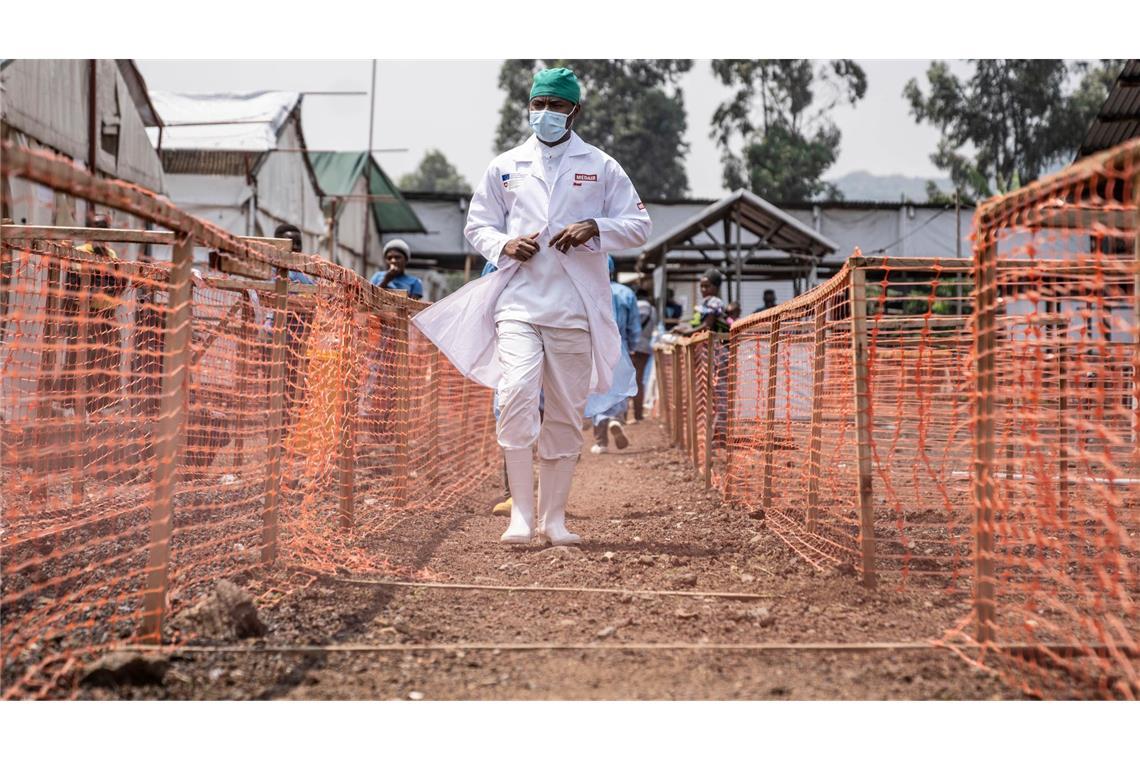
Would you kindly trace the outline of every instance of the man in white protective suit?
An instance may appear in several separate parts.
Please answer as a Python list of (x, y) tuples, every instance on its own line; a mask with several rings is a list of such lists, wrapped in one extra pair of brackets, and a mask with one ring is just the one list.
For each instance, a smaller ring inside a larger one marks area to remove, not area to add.
[[(465, 376), (497, 390), (501, 412), (497, 425), (498, 442), (503, 449), (513, 501), (510, 524), (500, 540), (519, 545), (537, 538), (559, 545), (579, 543), (581, 539), (565, 527), (565, 513), (573, 472), (582, 448), (582, 416), (613, 404), (616, 397), (636, 395), (636, 381), (630, 358), (624, 354), (613, 315), (606, 252), (643, 246), (651, 230), (650, 218), (627, 174), (613, 158), (581, 140), (571, 129), (580, 109), (580, 87), (573, 72), (557, 67), (536, 73), (529, 100), (529, 123), (535, 134), (521, 145), (494, 158), (471, 199), (465, 233), (472, 246), (498, 268), (416, 315), (413, 322)], [(539, 458), (539, 492), (536, 521), (532, 462), (536, 444)], [(539, 392), (544, 394), (544, 416), (539, 415)]]

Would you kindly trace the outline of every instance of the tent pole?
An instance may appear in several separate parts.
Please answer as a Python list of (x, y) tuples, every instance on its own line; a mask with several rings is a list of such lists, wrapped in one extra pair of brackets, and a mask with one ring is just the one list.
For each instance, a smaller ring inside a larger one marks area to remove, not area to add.
[(740, 304), (743, 310), (742, 297), (743, 269), (742, 246), (742, 234), (739, 207), (734, 208), (734, 209), (734, 218), (736, 225), (736, 259), (735, 263), (737, 292), (735, 300)]
[[(373, 159), (373, 141), (375, 106), (377, 61), (372, 59), (368, 140), (368, 147), (365, 166), (366, 191), (370, 196), (372, 192), (371, 181), (371, 166)], [(372, 214), (366, 213), (372, 210), (372, 203), (370, 199), (367, 203), (369, 207), (364, 215), (364, 230), (361, 254), (360, 276), (367, 278), (367, 262), (369, 239), (369, 219)], [(378, 222), (378, 235), (381, 233)]]

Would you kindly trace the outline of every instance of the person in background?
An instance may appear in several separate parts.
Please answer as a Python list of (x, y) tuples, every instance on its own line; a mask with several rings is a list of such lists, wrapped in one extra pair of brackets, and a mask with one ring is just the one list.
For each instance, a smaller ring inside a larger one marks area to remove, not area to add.
[(699, 282), (701, 301), (695, 306), (693, 316), (689, 323), (678, 325), (672, 329), (674, 333), (684, 336), (692, 335), (703, 330), (710, 330), (716, 332), (727, 332), (729, 327), (726, 318), (727, 305), (719, 296), (719, 290), (723, 280), (721, 272), (714, 268), (709, 268), (703, 273)]
[(735, 301), (728, 303), (726, 310), (726, 322), (730, 327), (740, 318), (742, 311), (740, 304)]
[[(617, 282), (615, 262), (611, 256), (607, 256), (610, 278), (611, 296), (615, 319), (621, 339), (622, 351), (633, 357), (633, 351), (640, 341), (641, 330), (636, 296), (630, 288)], [(623, 423), (628, 407), (628, 397), (624, 397), (592, 418), (595, 440), (590, 453), (597, 454), (607, 453), (609, 436), (613, 436), (616, 446), (619, 450), (627, 447), (629, 442), (624, 430)]]
[[(693, 316), (688, 325), (679, 325), (672, 331), (680, 335), (687, 336), (706, 330), (716, 333), (726, 333), (729, 329), (727, 318), (727, 306), (719, 296), (719, 290), (723, 280), (721, 272), (714, 268), (709, 268), (702, 274), (699, 285), (702, 298), (695, 308)], [(723, 446), (726, 439), (727, 381), (728, 352), (725, 343), (712, 343), (714, 371), (714, 389), (716, 412), (714, 422), (714, 444)], [(704, 350), (709, 350), (706, 342)]]
[(772, 289), (765, 289), (763, 293), (763, 305), (757, 308), (753, 313), (761, 312), (775, 307), (777, 304), (775, 291)]
[[(289, 308), (285, 314), (285, 402), (283, 412), (284, 421), (287, 429), (294, 409), (303, 397), (308, 360), (308, 341), (315, 315), (313, 309), (304, 307), (300, 301), (290, 299), (299, 306)], [(302, 253), (302, 235), (298, 227), (285, 223), (277, 226), (274, 232), (274, 238), (285, 238), (291, 240), (291, 253)], [(302, 285), (316, 285), (315, 281), (309, 276), (299, 271), (289, 270), (287, 275), (290, 282)], [(269, 330), (269, 338), (266, 349), (269, 354), (272, 349), (272, 321), (276, 310), (271, 310), (265, 325)]]
[(666, 290), (665, 320), (674, 323), (682, 317), (683, 309), (681, 305), (675, 299), (674, 290), (670, 288)]
[(371, 279), (371, 284), (382, 289), (401, 290), (406, 290), (410, 299), (421, 300), (424, 293), (422, 280), (406, 273), (406, 267), (410, 257), (410, 248), (406, 242), (401, 239), (393, 239), (386, 243), (383, 250), (383, 254), (388, 267), (384, 272), (377, 271)]
[(633, 349), (632, 359), (637, 377), (637, 393), (633, 400), (634, 421), (639, 422), (643, 420), (643, 406), (645, 391), (645, 371), (652, 355), (652, 338), (654, 327), (657, 322), (657, 314), (647, 289), (639, 288), (636, 293), (640, 336)]
[[(66, 279), (67, 296), (60, 301), (63, 311), (81, 317), (71, 322), (74, 334), (69, 337), (76, 347), (67, 352), (64, 375), (68, 380), (68, 388), (74, 392), (75, 372), (89, 373), (85, 413), (95, 412), (117, 403), (121, 384), (121, 333), (116, 314), (122, 296), (128, 285), (127, 279), (118, 273), (118, 253), (104, 242), (90, 241), (77, 247), (77, 251), (106, 261), (90, 268), (87, 281), (86, 314), (79, 315), (82, 289), (84, 285), (82, 271), (77, 264), (68, 269)], [(88, 217), (88, 228), (110, 229), (109, 215), (96, 213)], [(83, 340), (80, 323), (89, 320), (87, 348), (79, 345)], [(73, 407), (79, 404), (72, 396)]]

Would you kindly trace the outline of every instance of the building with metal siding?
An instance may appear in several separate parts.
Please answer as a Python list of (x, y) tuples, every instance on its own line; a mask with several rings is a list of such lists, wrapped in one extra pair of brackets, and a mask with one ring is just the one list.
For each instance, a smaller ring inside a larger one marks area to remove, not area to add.
[[(821, 260), (817, 278), (826, 278), (858, 247), (866, 254), (912, 257), (971, 257), (969, 236), (972, 224), (973, 207), (918, 203), (854, 202), (784, 203), (781, 210), (837, 244), (839, 250)], [(427, 231), (422, 234), (401, 235), (413, 248), (412, 267), (438, 267), (455, 271), (471, 270), (471, 277), (477, 276), (483, 265), (482, 257), (475, 253), (463, 236), (469, 194), (408, 192), (403, 194), (423, 223)], [(657, 234), (674, 228), (714, 201), (698, 199), (654, 199), (645, 202)], [(795, 295), (794, 284), (788, 280), (775, 279), (770, 281), (748, 281), (743, 286), (743, 309), (748, 313), (761, 303), (763, 289), (774, 288), (780, 303)], [(614, 252), (620, 272), (632, 272), (640, 249)], [(681, 279), (673, 284), (679, 299), (687, 303), (697, 282)], [(720, 230), (709, 230), (719, 240)]]
[[(130, 182), (157, 193), (165, 191), (163, 165), (145, 130), (162, 124), (149, 98), (143, 78), (131, 60), (37, 59), (9, 59), (0, 62), (0, 130), (3, 138), (25, 146), (48, 149), (64, 155), (87, 167), (93, 161), (99, 174)], [(19, 223), (73, 225), (83, 225), (88, 211), (84, 203), (17, 178), (5, 179), (3, 215)], [(116, 212), (113, 223), (120, 227), (144, 227), (141, 221)]]

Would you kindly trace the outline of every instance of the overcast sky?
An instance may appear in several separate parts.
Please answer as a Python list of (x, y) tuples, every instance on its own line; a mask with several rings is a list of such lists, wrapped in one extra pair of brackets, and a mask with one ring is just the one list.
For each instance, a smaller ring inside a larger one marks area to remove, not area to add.
[[(383, 168), (395, 178), (413, 169), (427, 149), (440, 148), (473, 184), (489, 161), (503, 93), (496, 87), (500, 60), (450, 61), (383, 61), (378, 62), (374, 146), (378, 149), (402, 148), (407, 151), (377, 154)], [(915, 124), (900, 93), (909, 77), (922, 78), (929, 60), (862, 60), (868, 79), (867, 97), (855, 107), (839, 106), (832, 115), (842, 131), (841, 155), (826, 177), (835, 178), (855, 170), (926, 177), (941, 175), (928, 159), (936, 146), (939, 131), (929, 126)], [(371, 76), (371, 61), (137, 61), (150, 89), (189, 92), (217, 92), (277, 89), (299, 91), (369, 91)], [(714, 79), (707, 60), (699, 60), (681, 81), (688, 113), (688, 174), (692, 196), (709, 199), (722, 194), (719, 154), (708, 134), (712, 111), (731, 94)], [(368, 136), (368, 96), (307, 96), (304, 101), (303, 125), (309, 148), (343, 150), (366, 148)], [(969, 70), (965, 64), (956, 63), (954, 69)]]

